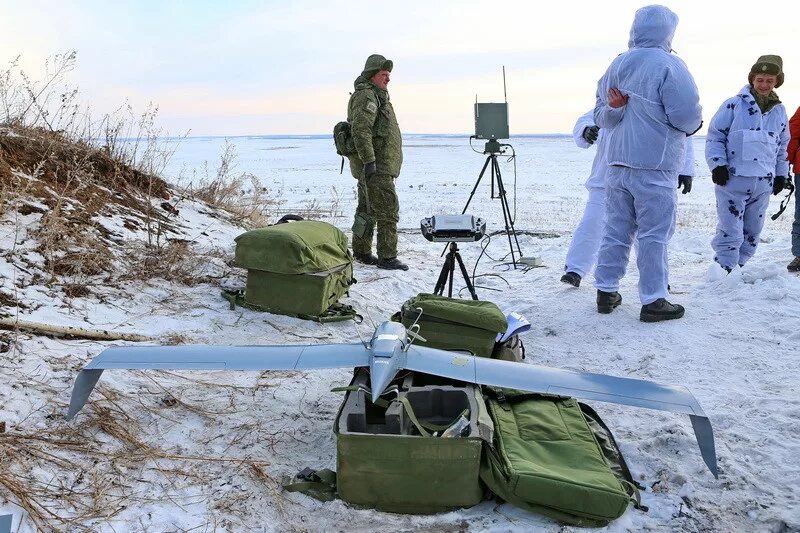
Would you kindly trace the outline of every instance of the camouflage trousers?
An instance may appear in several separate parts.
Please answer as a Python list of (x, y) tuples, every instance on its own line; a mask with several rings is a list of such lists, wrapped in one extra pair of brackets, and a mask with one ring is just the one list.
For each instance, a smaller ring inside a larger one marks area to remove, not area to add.
[[(392, 258), (397, 256), (397, 224), (399, 220), (399, 201), (396, 193), (393, 176), (388, 175), (376, 174), (367, 179), (362, 178), (358, 179), (358, 202), (356, 212), (356, 217), (362, 216), (374, 221), (377, 231), (377, 254), (379, 258)], [(354, 253), (365, 254), (371, 253), (373, 237), (373, 226), (369, 225), (367, 233), (360, 237), (354, 234), (352, 246)]]

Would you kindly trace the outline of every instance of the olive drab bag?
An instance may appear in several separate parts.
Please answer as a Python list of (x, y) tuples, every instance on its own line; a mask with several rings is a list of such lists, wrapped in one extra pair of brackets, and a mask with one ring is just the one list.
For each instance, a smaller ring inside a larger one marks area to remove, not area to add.
[[(333, 138), (336, 151), (337, 154), (342, 157), (340, 172), (341, 174), (343, 172), (344, 164), (344, 159), (358, 154), (355, 145), (352, 134), (352, 129), (351, 124), (347, 121), (341, 121), (336, 123), (333, 129)], [(380, 100), (378, 100), (379, 109), (380, 107)], [(348, 109), (350, 104), (348, 102)]]
[(485, 446), (481, 467), (481, 479), (497, 497), (521, 508), (544, 515), (564, 523), (590, 527), (602, 527), (623, 514), (631, 502), (638, 504), (638, 491), (611, 433), (592, 409), (572, 398), (538, 394), (507, 389), (484, 387), (487, 408), (494, 424), (494, 440)]
[(477, 356), (491, 357), (495, 349), (495, 341), (498, 334), (506, 331), (508, 324), (505, 314), (493, 303), (486, 301), (456, 299), (432, 294), (421, 293), (403, 303), (400, 314), (392, 318), (401, 322), (408, 328), (416, 322), (420, 327), (419, 333), (425, 340), (418, 340), (414, 342), (423, 346), (448, 350), (467, 351)]
[(346, 121), (340, 121), (334, 126), (333, 133), (334, 142), (337, 154), (343, 157), (349, 157), (357, 153), (355, 147), (352, 136), (350, 123)]
[[(491, 438), (493, 429), (479, 387), (471, 384), (437, 385), (418, 382), (419, 375), (408, 375), (391, 388), (374, 405), (370, 399), (369, 378), (366, 369), (359, 369), (349, 387), (339, 389), (347, 392), (337, 415), (334, 428), (337, 452), (336, 490), (339, 498), (349, 503), (396, 513), (431, 514), (475, 505), (484, 499), (484, 489), (480, 480), (480, 466), (483, 443)], [(461, 418), (463, 422), (456, 435), (447, 433)]]
[[(236, 237), (235, 264), (248, 270), (244, 295), (224, 295), (233, 305), (240, 304), (256, 309), (276, 313), (326, 321), (330, 319), (348, 319), (357, 316), (352, 307), (340, 305), (338, 301), (355, 281), (353, 277), (353, 262), (349, 251), (347, 238), (341, 230), (326, 222), (307, 220), (298, 220), (249, 231)], [(288, 216), (281, 220), (288, 218), (300, 218), (295, 216)]]

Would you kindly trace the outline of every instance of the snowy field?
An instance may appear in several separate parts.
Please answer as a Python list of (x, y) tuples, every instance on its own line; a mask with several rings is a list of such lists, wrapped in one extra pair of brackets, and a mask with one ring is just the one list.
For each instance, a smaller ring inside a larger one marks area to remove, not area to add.
[[(757, 254), (747, 266), (716, 282), (706, 279), (712, 256), (709, 244), (715, 224), (713, 185), (704, 160), (698, 160), (693, 192), (679, 196), (678, 227), (670, 247), (672, 301), (686, 306), (685, 319), (655, 324), (640, 323), (635, 264), (621, 284), (622, 306), (609, 315), (597, 314), (591, 277), (578, 290), (558, 282), (572, 230), (581, 216), (586, 193), (583, 186), (595, 151), (576, 148), (569, 136), (515, 138), (517, 180), (505, 155), (500, 161), (524, 255), (541, 257), (545, 267), (513, 272), (502, 263), (509, 246), (503, 235), (494, 237), (477, 267), (478, 278), (478, 297), (524, 314), (534, 326), (524, 340), (532, 363), (685, 385), (696, 396), (714, 426), (721, 477), (714, 479), (702, 460), (687, 416), (592, 402), (614, 433), (635, 477), (647, 488), (641, 495), (648, 513), (631, 508), (606, 531), (800, 531), (800, 277), (788, 273), (792, 205), (776, 223), (768, 219)], [(336, 468), (332, 422), (342, 396), (329, 389), (348, 383), (349, 371), (237, 373), (106, 372), (85, 410), (69, 424), (62, 419), (77, 370), (110, 343), (57, 339), (20, 333), (16, 349), (0, 355), (0, 418), (9, 430), (33, 433), (74, 425), (100, 441), (85, 476), (54, 468), (50, 463), (32, 460), (31, 475), (74, 490), (114, 471), (118, 483), (103, 487), (114, 517), (73, 525), (72, 530), (117, 531), (284, 531), (289, 530), (580, 531), (506, 505), (486, 502), (470, 509), (430, 516), (404, 516), (353, 508), (340, 501), (321, 503), (303, 495), (283, 493), (274, 482), (307, 466)], [(371, 335), (371, 323), (387, 319), (408, 297), (432, 290), (442, 263), (440, 245), (427, 242), (419, 233), (419, 219), (435, 214), (461, 212), (486, 157), (471, 150), (466, 136), (407, 135), (404, 139), (404, 166), (397, 185), (401, 206), (400, 258), (412, 266), (408, 272), (385, 271), (356, 264), (357, 283), (345, 300), (366, 316), (364, 324), (323, 324), (240, 309), (231, 312), (215, 286), (133, 281), (113, 288), (98, 282), (88, 297), (68, 298), (32, 283), (17, 290), (21, 318), (40, 322), (141, 333), (166, 342), (231, 344), (348, 342)], [(238, 152), (238, 171), (253, 172), (281, 203), (280, 212), (317, 211), (348, 233), (355, 204), (355, 180), (339, 171), (340, 161), (329, 138), (250, 138), (231, 138)], [(233, 238), (242, 231), (209, 215), (201, 205), (181, 203), (179, 219), (197, 249), (222, 249), (221, 259), (204, 264), (204, 271), (231, 277), (224, 261), (233, 255)], [(177, 181), (198, 180), (206, 159), (212, 167), (225, 140), (216, 137), (182, 139), (166, 174)], [(138, 460), (124, 457), (125, 445), (101, 432), (101, 406), (155, 452)], [(0, 220), (0, 248), (26, 255), (26, 235), (37, 219), (35, 214)], [(468, 212), (486, 218), (489, 232), (503, 229), (500, 203), (489, 199), (488, 173), (477, 191)], [(1, 289), (10, 290), (28, 275), (10, 266), (7, 255), (0, 258)], [(33, 531), (28, 521), (18, 530), (21, 508), (0, 499), (0, 513), (14, 513), (13, 531)], [(481, 251), (478, 243), (459, 246), (470, 271)], [(775, 213), (780, 199), (773, 197), (767, 214)], [(697, 155), (703, 154), (703, 139), (695, 139)]]

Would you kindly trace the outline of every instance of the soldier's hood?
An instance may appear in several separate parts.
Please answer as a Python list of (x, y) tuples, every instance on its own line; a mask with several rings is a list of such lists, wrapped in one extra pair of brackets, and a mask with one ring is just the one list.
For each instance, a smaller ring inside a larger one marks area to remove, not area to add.
[(370, 78), (365, 78), (363, 74), (357, 77), (354, 82), (354, 88), (357, 90), (371, 88), (376, 87), (370, 80)]
[(630, 31), (629, 48), (660, 48), (670, 53), (672, 49), (671, 43), (678, 23), (678, 16), (668, 8), (660, 5), (649, 5), (641, 8), (636, 11), (633, 23)]

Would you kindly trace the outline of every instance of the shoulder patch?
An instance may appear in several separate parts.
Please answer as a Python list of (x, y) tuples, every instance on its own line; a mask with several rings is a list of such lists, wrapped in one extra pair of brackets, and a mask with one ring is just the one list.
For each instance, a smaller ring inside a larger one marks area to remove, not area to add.
[(368, 101), (365, 108), (368, 112), (372, 113), (376, 113), (377, 111), (377, 104), (371, 101)]

